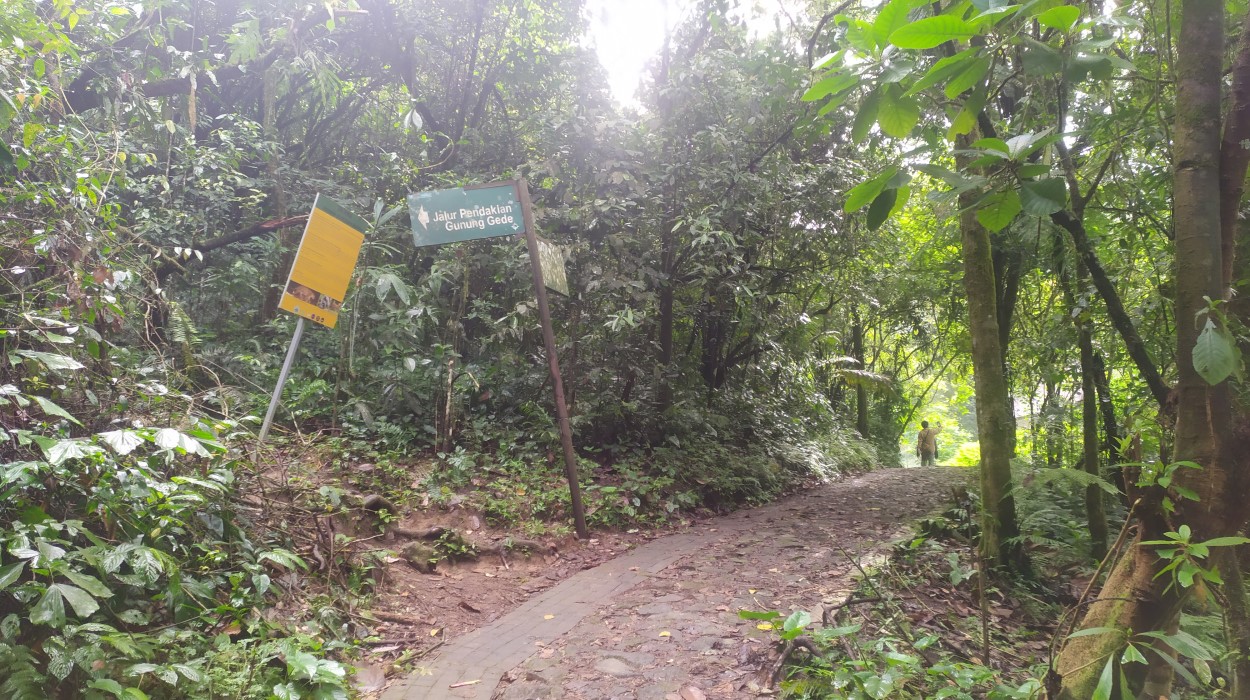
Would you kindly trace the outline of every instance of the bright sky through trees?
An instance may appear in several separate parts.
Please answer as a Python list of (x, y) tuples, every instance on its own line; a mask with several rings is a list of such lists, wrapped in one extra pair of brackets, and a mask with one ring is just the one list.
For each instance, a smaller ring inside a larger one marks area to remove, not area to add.
[[(612, 96), (622, 104), (637, 104), (637, 90), (650, 61), (657, 57), (663, 45), (666, 19), (670, 25), (675, 25), (687, 16), (693, 2), (689, 0), (587, 0), (587, 10), (590, 20), (590, 39), (607, 73)], [(781, 22), (787, 22), (786, 13), (793, 17), (801, 9), (786, 0), (759, 1), (744, 4), (740, 10), (755, 34), (773, 29), (780, 15)]]
[(608, 74), (610, 88), (614, 98), (621, 103), (635, 103), (637, 89), (648, 60), (658, 55), (664, 41), (666, 7), (669, 18), (678, 18), (680, 6), (686, 4), (681, 0), (588, 0), (587, 7), (591, 23), (591, 39)]

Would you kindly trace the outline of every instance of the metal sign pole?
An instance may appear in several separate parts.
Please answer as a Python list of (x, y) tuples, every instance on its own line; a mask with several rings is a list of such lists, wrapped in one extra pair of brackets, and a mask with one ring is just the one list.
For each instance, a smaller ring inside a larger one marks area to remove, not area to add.
[(258, 438), (255, 455), (259, 455), (259, 450), (265, 441), (272, 424), (275, 413), (280, 400), (283, 388), (288, 376), (299, 347), (305, 324), (305, 320), (301, 315), (297, 320), (296, 327), (267, 410)]
[(589, 538), (578, 480), (578, 472), (563, 384), (557, 357), (555, 338), (541, 266), (539, 249), (532, 215), (527, 183), (522, 179), (516, 183), (521, 204), (526, 238), (530, 259), (545, 347), (548, 358), (549, 370), (552, 378), (558, 425), (565, 460), (566, 476), (569, 484), (576, 534), (583, 539)]

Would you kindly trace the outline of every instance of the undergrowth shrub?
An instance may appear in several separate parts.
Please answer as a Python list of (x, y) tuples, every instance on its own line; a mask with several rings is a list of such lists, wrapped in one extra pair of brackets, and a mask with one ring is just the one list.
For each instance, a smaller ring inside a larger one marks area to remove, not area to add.
[[(235, 504), (237, 466), (224, 445), (237, 425), (181, 413), (172, 427), (136, 427), (156, 417), (152, 413), (94, 432), (48, 396), (11, 383), (0, 386), (0, 413), (6, 423), (26, 415), (26, 426), (0, 433), (0, 625), (0, 698), (68, 698), (295, 697), (346, 698), (346, 667), (326, 657), (329, 651), (319, 639), (266, 622), (259, 610), (276, 602), (285, 573), (306, 567), (300, 558), (277, 542), (256, 538)], [(48, 387), (37, 376), (59, 382), (64, 396), (74, 399), (68, 384), (58, 376), (84, 369), (66, 354), (26, 352), (39, 364), (39, 375), (19, 373), (14, 380), (31, 387)]]

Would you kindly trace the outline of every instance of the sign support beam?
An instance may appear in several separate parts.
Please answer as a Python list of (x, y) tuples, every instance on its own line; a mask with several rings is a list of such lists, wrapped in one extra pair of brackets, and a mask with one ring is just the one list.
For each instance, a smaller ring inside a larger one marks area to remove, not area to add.
[(581, 540), (589, 537), (580, 490), (576, 454), (573, 447), (571, 429), (562, 378), (558, 362), (555, 338), (541, 265), (539, 247), (534, 226), (527, 183), (522, 178), (518, 183), (526, 239), (531, 265), (542, 331), (553, 387), (558, 426), (564, 455), (566, 476), (569, 484), (576, 533)]
[(259, 455), (259, 451), (266, 439), (273, 422), (277, 407), (280, 401), (285, 382), (288, 377), (300, 344), (305, 324), (304, 317), (298, 316), (294, 333), (291, 341), (266, 413), (258, 438), (256, 455)]

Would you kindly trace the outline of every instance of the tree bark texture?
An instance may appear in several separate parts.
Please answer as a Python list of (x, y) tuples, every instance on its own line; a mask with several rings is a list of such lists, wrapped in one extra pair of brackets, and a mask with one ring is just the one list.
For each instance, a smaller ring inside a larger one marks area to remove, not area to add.
[[(1177, 337), (1178, 372), (1175, 438), (1172, 459), (1196, 462), (1201, 469), (1177, 469), (1176, 482), (1198, 494), (1197, 502), (1175, 497), (1176, 512), (1170, 516), (1163, 509), (1165, 494), (1157, 487), (1147, 487), (1142, 493), (1137, 541), (1113, 570), (1100, 595), (1100, 602), (1090, 606), (1081, 628), (1112, 627), (1136, 632), (1174, 629), (1188, 589), (1175, 585), (1165, 594), (1170, 576), (1156, 576), (1161, 561), (1153, 547), (1139, 545), (1144, 540), (1162, 539), (1163, 534), (1184, 523), (1192, 529), (1194, 541), (1237, 533), (1245, 519), (1231, 505), (1245, 496), (1234, 489), (1221, 439), (1232, 432), (1226, 383), (1210, 387), (1194, 370), (1192, 352), (1200, 330), (1194, 314), (1208, 306), (1204, 296), (1218, 300), (1222, 289), (1220, 171), (1221, 75), (1224, 47), (1215, 37), (1223, 37), (1223, 4), (1217, 0), (1183, 0), (1181, 11), (1181, 32), (1178, 42), (1176, 117), (1174, 136), (1174, 219), (1176, 223)], [(1063, 675), (1061, 699), (1089, 698), (1105, 662), (1123, 648), (1123, 635), (1101, 634), (1069, 641), (1056, 662), (1057, 671)], [(1172, 667), (1155, 658), (1145, 674), (1138, 663), (1124, 667), (1138, 699), (1170, 696)]]
[[(1077, 318), (1082, 384), (1082, 428), (1083, 462), (1086, 471), (1095, 476), (1100, 476), (1101, 453), (1098, 426), (1098, 407), (1095, 379), (1095, 366), (1091, 324), (1087, 318)], [(1086, 486), (1085, 503), (1088, 528), (1091, 539), (1091, 556), (1099, 561), (1105, 556), (1107, 548), (1108, 528), (1102, 489), (1096, 485)]]
[[(856, 404), (856, 422), (857, 430), (862, 438), (869, 439), (869, 412), (867, 387), (862, 379), (855, 384)], [(864, 345), (864, 333), (863, 324), (858, 313), (852, 313), (852, 355), (859, 364), (860, 369), (866, 369)]]
[(1244, 20), (1232, 68), (1232, 88), (1220, 150), (1220, 205), (1222, 286), (1226, 293), (1232, 286), (1238, 224), (1238, 212), (1244, 192), (1247, 169), (1250, 165), (1250, 150), (1245, 143), (1250, 137), (1250, 15)]
[[(965, 291), (968, 303), (980, 452), (980, 474), (982, 505), (982, 525), (981, 548), (984, 559), (998, 566), (1025, 572), (1028, 566), (1022, 547), (1007, 542), (1019, 534), (1012, 488), (1012, 478), (1010, 468), (1013, 421), (1006, 379), (1003, 369), (996, 304), (996, 286), (989, 233), (975, 217), (975, 191), (960, 194), (961, 213), (959, 220), (961, 232)], [(961, 168), (967, 168), (969, 157), (959, 155), (956, 164)], [(970, 138), (964, 135), (958, 144), (961, 149), (969, 148)]]
[(1103, 442), (1106, 453), (1107, 464), (1112, 465), (1108, 472), (1108, 478), (1121, 492), (1125, 507), (1129, 506), (1123, 468), (1120, 464), (1125, 461), (1121, 444), (1121, 435), (1114, 402), (1112, 398), (1110, 384), (1105, 361), (1101, 353), (1095, 351), (1094, 360), (1094, 379), (1099, 407), (1103, 423)]
[[(996, 293), (996, 315), (998, 324), (999, 346), (1004, 377), (1007, 386), (1009, 406), (1014, 404), (1010, 395), (1012, 380), (1012, 374), (1009, 362), (1009, 348), (1020, 284), (1024, 269), (1024, 257), (1019, 250), (1007, 249), (1002, 251), (996, 250), (992, 251), (992, 258), (994, 265)], [(1016, 424), (1014, 412), (1010, 412), (1009, 416), (1011, 420), (1010, 445), (1012, 458), (1016, 453)]]

